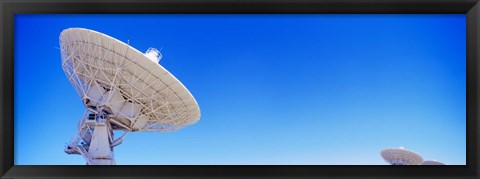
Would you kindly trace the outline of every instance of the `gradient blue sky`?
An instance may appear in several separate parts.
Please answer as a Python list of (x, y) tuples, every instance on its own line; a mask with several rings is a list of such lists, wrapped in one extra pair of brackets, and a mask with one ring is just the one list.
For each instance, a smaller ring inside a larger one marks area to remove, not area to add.
[(466, 54), (465, 15), (171, 15), (15, 15), (15, 165), (71, 164), (84, 166), (85, 160), (79, 155), (68, 155), (63, 152), (64, 146), (75, 133), (77, 123), (85, 108), (62, 70), (58, 38), (61, 30), (72, 27), (83, 27), (107, 34), (143, 51), (151, 47), (162, 48), (163, 58), (160, 63), (181, 81), (195, 97), (201, 109), (201, 120), (197, 123), (174, 133), (137, 132), (127, 135), (124, 143), (115, 148), (116, 164), (267, 164), (386, 165), (379, 153), (382, 149), (402, 146), (418, 153), (426, 159), (434, 159), (451, 164), (464, 165), (466, 160), (466, 75)]

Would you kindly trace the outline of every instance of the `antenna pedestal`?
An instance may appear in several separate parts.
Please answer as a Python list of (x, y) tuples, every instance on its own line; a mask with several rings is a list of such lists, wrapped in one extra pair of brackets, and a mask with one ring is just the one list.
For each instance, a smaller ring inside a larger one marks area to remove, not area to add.
[(101, 113), (97, 114), (88, 114), (88, 117), (84, 116), (81, 120), (79, 127), (78, 133), (72, 140), (65, 150), (66, 154), (78, 154), (82, 155), (85, 159), (88, 165), (115, 165), (114, 155), (113, 150), (113, 135), (112, 128), (107, 119), (105, 115)]
[(91, 158), (90, 165), (115, 165), (114, 157), (113, 152), (113, 147), (111, 147), (112, 140), (111, 142), (110, 138), (111, 134), (111, 129), (110, 131), (109, 126), (106, 121), (101, 121), (103, 122), (97, 122), (94, 127), (93, 133), (88, 152), (88, 155), (92, 157)]

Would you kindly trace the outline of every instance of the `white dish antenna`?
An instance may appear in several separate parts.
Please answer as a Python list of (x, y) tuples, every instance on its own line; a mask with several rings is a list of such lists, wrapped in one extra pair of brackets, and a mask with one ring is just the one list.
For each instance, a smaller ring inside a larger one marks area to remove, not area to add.
[(420, 164), (423, 165), (445, 165), (447, 164), (434, 160), (427, 160), (425, 161), (424, 161)]
[(392, 165), (419, 165), (423, 162), (423, 158), (419, 155), (402, 147), (398, 148), (390, 148), (382, 150), (380, 154), (386, 162)]
[[(60, 35), (60, 42), (62, 62), (62, 67), (68, 79), (74, 87), (86, 108), (85, 112), (78, 125), (78, 135), (74, 136), (64, 151), (69, 154), (82, 154), (89, 165), (108, 165), (115, 164), (113, 153), (113, 148), (121, 143), (124, 136), (129, 132), (169, 132), (174, 131), (195, 123), (200, 119), (200, 110), (194, 98), (184, 85), (158, 63), (163, 55), (156, 49), (150, 47), (145, 54), (122, 42), (107, 35), (91, 30), (80, 28), (70, 28), (64, 30)], [(113, 137), (113, 130), (122, 130), (126, 133), (115, 140)]]

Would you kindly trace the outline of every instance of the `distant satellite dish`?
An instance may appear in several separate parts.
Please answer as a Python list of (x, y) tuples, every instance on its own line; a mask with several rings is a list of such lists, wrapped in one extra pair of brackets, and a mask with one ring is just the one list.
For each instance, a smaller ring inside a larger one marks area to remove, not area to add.
[(438, 161), (432, 160), (427, 160), (423, 162), (422, 161), (421, 165), (445, 165), (447, 164)]
[(385, 149), (381, 151), (381, 155), (386, 162), (392, 165), (418, 165), (422, 163), (423, 162), (423, 158), (419, 155), (411, 151), (407, 150), (402, 147), (400, 148), (391, 148)]
[[(169, 132), (174, 131), (195, 123), (200, 119), (200, 109), (194, 98), (184, 85), (158, 63), (162, 56), (160, 52), (153, 48), (148, 49), (145, 54), (122, 42), (107, 35), (91, 30), (80, 28), (70, 28), (63, 31), (60, 35), (60, 43), (62, 62), (62, 67), (68, 79), (74, 87), (86, 108), (85, 112), (78, 125), (78, 131), (67, 146), (65, 152), (69, 154), (79, 154), (83, 156), (89, 165), (111, 165), (115, 164), (113, 148), (122, 143), (123, 137), (129, 132), (145, 131), (150, 132)], [(114, 139), (112, 130), (121, 130), (126, 131), (120, 138)]]

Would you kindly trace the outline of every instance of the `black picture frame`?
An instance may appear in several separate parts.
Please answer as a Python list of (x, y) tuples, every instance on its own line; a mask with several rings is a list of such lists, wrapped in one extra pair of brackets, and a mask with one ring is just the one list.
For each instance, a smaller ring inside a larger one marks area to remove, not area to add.
[[(480, 9), (479, 0), (332, 0), (180, 0), (107, 0), (100, 1), (90, 0), (81, 1), (77, 0), (4, 0), (0, 2), (1, 21), (0, 51), (1, 57), (1, 70), (0, 93), (1, 105), (0, 112), (1, 116), (0, 135), (0, 177), (5, 178), (27, 178), (31, 177), (44, 178), (58, 177), (63, 178), (120, 177), (135, 178), (145, 177), (160, 178), (170, 178), (174, 177), (185, 178), (258, 178), (280, 178), (285, 177), (304, 178), (342, 178), (388, 178), (392, 177), (409, 178), (480, 178), (479, 164), (480, 126), (478, 120), (480, 110), (479, 105), (479, 79)], [(137, 14), (164, 13), (195, 14), (246, 14), (297, 14), (321, 13), (351, 14), (466, 14), (467, 28), (467, 66), (466, 81), (467, 107), (466, 111), (467, 121), (466, 135), (467, 145), (466, 149), (467, 165), (463, 166), (386, 166), (321, 165), (317, 166), (305, 165), (284, 166), (280, 165), (238, 165), (180, 166), (25, 166), (14, 166), (14, 147), (14, 94), (13, 84), (14, 66), (14, 14)]]

